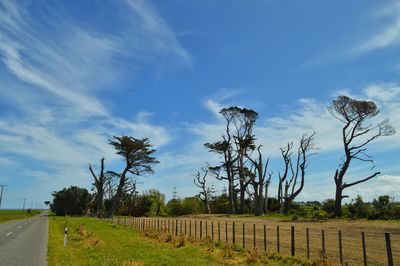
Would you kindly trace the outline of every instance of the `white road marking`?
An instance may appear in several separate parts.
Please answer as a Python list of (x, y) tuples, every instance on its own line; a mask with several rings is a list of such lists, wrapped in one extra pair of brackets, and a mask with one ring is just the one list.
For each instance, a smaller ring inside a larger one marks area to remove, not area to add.
[(18, 229), (21, 229), (21, 226), (18, 226)]
[(10, 232), (5, 235), (8, 236), (12, 234), (12, 232)]

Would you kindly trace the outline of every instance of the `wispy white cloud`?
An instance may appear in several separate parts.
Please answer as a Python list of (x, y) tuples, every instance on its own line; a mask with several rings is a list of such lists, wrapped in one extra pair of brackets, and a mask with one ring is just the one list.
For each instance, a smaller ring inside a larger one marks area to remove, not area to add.
[(366, 39), (353, 50), (356, 52), (360, 52), (362, 53), (371, 51), (400, 45), (400, 2), (395, 2), (387, 6), (382, 9), (375, 11), (373, 17), (378, 20), (390, 21), (386, 25)]
[[(386, 2), (381, 2), (367, 13), (368, 15), (363, 17), (365, 26), (354, 33), (350, 39), (346, 36), (347, 40), (345, 44), (338, 44), (335, 40), (341, 37), (342, 36), (336, 36), (334, 41), (335, 47), (330, 47), (314, 55), (299, 66), (302, 68), (308, 68), (323, 65), (347, 62), (356, 60), (367, 54), (378, 51), (391, 48), (398, 48), (400, 45), (400, 3), (397, 1), (388, 1)], [(393, 66), (394, 70), (399, 66)]]
[(139, 17), (140, 21), (140, 26), (146, 30), (140, 32), (140, 38), (143, 38), (147, 46), (153, 47), (154, 51), (159, 52), (165, 53), (170, 54), (169, 53), (177, 55), (183, 59), (188, 63), (192, 63), (192, 58), (190, 54), (183, 48), (177, 39), (175, 33), (171, 30), (163, 19), (153, 7), (149, 3), (142, 0), (125, 0), (125, 1), (134, 13)]
[[(26, 171), (16, 176), (10, 172), (18, 170), (12, 167), (8, 169), (11, 181), (17, 183), (24, 179), (35, 180), (43, 186), (38, 188), (37, 198), (48, 199), (50, 195), (40, 195), (47, 189), (55, 190), (70, 184), (75, 184), (88, 187), (90, 183), (87, 173), (87, 164), (97, 162), (100, 157), (106, 156), (108, 166), (116, 163), (118, 159), (107, 140), (114, 135), (131, 135), (137, 137), (149, 137), (156, 148), (166, 145), (172, 138), (167, 129), (150, 121), (151, 115), (145, 112), (139, 113), (135, 119), (131, 119), (114, 115), (108, 105), (100, 100), (100, 93), (116, 86), (126, 73), (120, 62), (130, 61), (134, 64), (145, 64), (148, 59), (154, 66), (159, 58), (165, 63), (165, 57), (186, 64), (191, 63), (191, 56), (182, 46), (171, 29), (154, 8), (145, 2), (129, 0), (122, 3), (111, 3), (120, 13), (122, 22), (114, 32), (105, 32), (103, 29), (71, 17), (65, 10), (56, 10), (61, 6), (52, 6), (48, 3), (40, 2), (0, 0), (0, 104), (5, 107), (1, 112), (0, 133), (0, 164), (9, 166), (23, 164)], [(129, 68), (131, 76), (136, 68)]]

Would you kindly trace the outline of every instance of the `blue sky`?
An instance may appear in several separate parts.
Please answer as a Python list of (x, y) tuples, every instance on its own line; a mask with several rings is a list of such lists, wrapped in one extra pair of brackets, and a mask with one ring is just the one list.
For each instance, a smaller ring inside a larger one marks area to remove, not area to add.
[[(90, 189), (91, 179), (87, 167), (91, 162), (96, 168), (101, 157), (106, 156), (106, 168), (118, 171), (122, 164), (107, 141), (114, 135), (130, 135), (136, 137), (149, 137), (155, 146), (160, 164), (156, 166), (154, 175), (139, 178), (139, 191), (155, 187), (170, 197), (174, 186), (182, 197), (197, 194), (192, 182), (192, 175), (206, 162), (217, 164), (219, 158), (209, 153), (201, 144), (217, 140), (222, 135), (223, 121), (217, 112), (221, 107), (236, 105), (254, 109), (260, 114), (255, 131), (259, 143), (264, 145), (265, 156), (271, 156), (271, 169), (275, 173), (270, 194), (276, 194), (277, 173), (282, 168), (278, 149), (288, 141), (296, 141), (306, 132), (317, 131), (316, 145), (319, 149), (308, 170), (305, 188), (299, 200), (320, 200), (334, 197), (333, 175), (342, 155), (340, 143), (340, 124), (325, 110), (331, 100), (343, 93), (356, 98), (374, 100), (382, 110), (377, 120), (389, 117), (394, 128), (400, 129), (400, 1), (335, 1), (330, 3), (318, 1), (190, 1), (181, 0), (159, 1), (124, 0), (120, 1), (22, 1), (0, 0), (0, 184), (6, 184), (2, 208), (20, 208), (25, 197), (29, 206), (51, 199), (51, 192), (73, 184)], [(376, 169), (383, 173), (374, 180), (346, 190), (351, 197), (359, 194), (369, 200), (379, 195), (389, 194), (399, 200), (400, 172), (400, 134), (378, 140), (368, 150), (375, 157)], [(348, 176), (349, 180), (367, 175), (371, 170), (369, 165), (355, 163)], [(209, 179), (219, 190), (226, 184)]]

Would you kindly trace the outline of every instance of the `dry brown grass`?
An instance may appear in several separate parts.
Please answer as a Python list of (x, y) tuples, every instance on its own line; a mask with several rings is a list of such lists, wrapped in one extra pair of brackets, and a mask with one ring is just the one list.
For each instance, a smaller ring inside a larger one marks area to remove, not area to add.
[(86, 244), (92, 247), (98, 246), (97, 245), (101, 242), (92, 234), (94, 233), (89, 232), (86, 227), (85, 224), (80, 224), (77, 229), (77, 233), (80, 237), (80, 239), (86, 242)]
[(262, 253), (256, 248), (251, 248), (253, 249), (249, 249), (246, 251), (247, 261), (249, 263), (254, 263), (260, 260), (262, 256)]
[[(338, 231), (342, 231), (343, 256), (345, 265), (359, 265), (363, 263), (363, 259), (361, 241), (361, 232), (365, 232), (368, 264), (372, 265), (386, 265), (387, 262), (385, 244), (384, 233), (390, 233), (391, 237), (393, 256), (395, 261), (400, 261), (400, 223), (388, 221), (346, 220), (309, 221), (292, 221), (272, 219), (229, 217), (221, 215), (204, 215), (200, 216), (190, 216), (178, 219), (178, 232), (183, 234), (186, 230), (186, 240), (191, 242), (199, 241), (200, 231), (200, 221), (202, 221), (203, 229), (201, 242), (218, 242), (218, 223), (220, 223), (220, 236), (221, 242), (226, 242), (225, 230), (228, 230), (228, 243), (232, 245), (232, 230), (233, 222), (235, 222), (235, 244), (241, 246), (243, 241), (242, 226), (245, 222), (245, 238), (246, 248), (253, 248), (253, 224), (256, 224), (256, 247), (260, 250), (264, 250), (263, 231), (263, 226), (266, 225), (267, 245), (267, 252), (277, 252), (277, 240), (276, 227), (280, 226), (280, 253), (284, 255), (291, 255), (290, 232), (291, 225), (295, 227), (295, 246), (296, 257), (302, 258), (306, 258), (306, 229), (309, 228), (310, 242), (310, 256), (311, 260), (316, 261), (322, 265), (337, 265), (339, 262)], [(157, 218), (148, 218), (148, 225), (159, 226), (164, 232), (168, 232), (168, 219), (161, 219), (156, 223)], [(322, 229), (324, 229), (325, 239), (326, 259), (321, 257), (322, 245)], [(170, 221), (170, 226), (174, 225), (175, 231), (176, 219)], [(181, 225), (185, 228), (180, 228), (180, 220), (186, 221), (186, 229), (184, 221)], [(212, 223), (214, 226), (214, 239), (212, 239)], [(170, 234), (170, 242), (176, 236)], [(197, 225), (195, 233), (195, 220)], [(191, 229), (189, 226), (191, 220)], [(171, 233), (175, 232), (170, 229)], [(158, 230), (155, 226), (154, 230)]]

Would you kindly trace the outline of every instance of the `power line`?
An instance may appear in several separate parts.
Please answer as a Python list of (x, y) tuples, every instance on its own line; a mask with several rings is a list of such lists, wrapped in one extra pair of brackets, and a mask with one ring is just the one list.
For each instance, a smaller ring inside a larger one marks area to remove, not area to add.
[(0, 187), (1, 185), (0, 199), (0, 209), (1, 207), (3, 193), (3, 188), (8, 185), (5, 185), (1, 184)]

